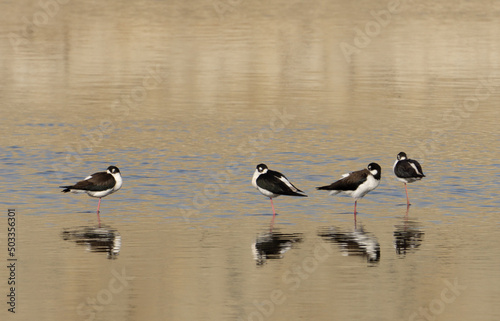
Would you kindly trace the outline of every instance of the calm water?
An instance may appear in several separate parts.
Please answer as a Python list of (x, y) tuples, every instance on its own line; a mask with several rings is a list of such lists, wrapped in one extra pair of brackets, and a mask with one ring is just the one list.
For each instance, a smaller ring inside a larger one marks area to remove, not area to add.
[[(2, 182), (1, 264), (7, 266), (7, 212), (11, 208), (16, 210), (16, 314), (9, 313), (2, 303), (1, 318), (12, 320), (498, 320), (500, 316), (500, 259), (498, 218), (500, 65), (500, 4), (486, 1), (402, 2), (397, 8), (384, 1), (249, 1), (147, 1), (61, 2), (16, 1), (0, 3), (2, 38), (0, 43), (2, 134), (0, 173)], [(353, 199), (329, 196), (313, 187), (331, 183), (344, 173), (363, 168), (372, 161), (382, 165), (382, 184), (359, 202), (357, 221), (352, 220)], [(119, 166), (125, 182), (121, 190), (101, 201), (102, 228), (97, 228), (96, 198), (60, 193), (58, 186), (73, 183), (89, 174), (106, 169), (110, 165)], [(278, 215), (272, 227), (270, 202), (249, 184), (256, 165), (262, 162), (283, 173), (310, 197), (304, 198), (280, 197), (274, 200)], [(395, 181), (391, 168), (400, 150), (421, 162), (427, 178), (408, 186), (412, 205), (407, 211), (403, 184)], [(9, 270), (0, 269), (2, 296), (6, 299)]]

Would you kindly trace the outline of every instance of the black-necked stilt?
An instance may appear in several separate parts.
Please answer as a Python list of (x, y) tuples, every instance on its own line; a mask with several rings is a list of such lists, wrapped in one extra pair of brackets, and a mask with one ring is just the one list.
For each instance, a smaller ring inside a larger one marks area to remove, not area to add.
[(264, 195), (270, 198), (273, 211), (273, 221), (275, 216), (275, 212), (273, 203), (272, 199), (281, 195), (295, 196), (308, 197), (304, 192), (297, 188), (282, 174), (276, 171), (271, 170), (264, 164), (258, 164), (252, 178), (252, 185), (260, 191)]
[(91, 175), (71, 186), (60, 186), (60, 188), (65, 188), (61, 191), (65, 193), (70, 192), (77, 193), (86, 192), (89, 196), (99, 198), (97, 212), (98, 222), (100, 227), (100, 217), (99, 213), (101, 198), (113, 193), (120, 189), (122, 185), (122, 179), (119, 168), (113, 166), (109, 166), (106, 172), (99, 172)]
[(376, 163), (370, 163), (366, 169), (356, 171), (343, 175), (343, 178), (327, 186), (317, 187), (318, 190), (330, 190), (330, 195), (334, 195), (341, 193), (348, 195), (355, 199), (354, 214), (356, 214), (357, 199), (360, 199), (368, 193), (378, 187), (381, 177), (381, 167)]
[(407, 200), (407, 206), (411, 205), (410, 204), (406, 184), (414, 182), (421, 179), (426, 176), (423, 173), (421, 165), (416, 160), (408, 159), (406, 153), (401, 152), (397, 155), (397, 159), (394, 164), (393, 169), (394, 173), (399, 181), (404, 183)]

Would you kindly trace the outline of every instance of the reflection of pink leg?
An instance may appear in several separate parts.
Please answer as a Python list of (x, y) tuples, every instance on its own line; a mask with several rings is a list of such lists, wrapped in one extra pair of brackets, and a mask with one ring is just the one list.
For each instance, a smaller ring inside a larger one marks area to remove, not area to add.
[(101, 198), (99, 198), (98, 206), (97, 211), (98, 225), (100, 229), (101, 224), (100, 223), (100, 206)]
[(411, 205), (410, 204), (407, 190), (407, 185), (408, 184), (404, 183), (405, 187), (405, 189), (407, 200), (407, 206)]
[(407, 205), (407, 208), (406, 213), (404, 219), (404, 231), (407, 231), (408, 227), (408, 219), (409, 209), (409, 205)]

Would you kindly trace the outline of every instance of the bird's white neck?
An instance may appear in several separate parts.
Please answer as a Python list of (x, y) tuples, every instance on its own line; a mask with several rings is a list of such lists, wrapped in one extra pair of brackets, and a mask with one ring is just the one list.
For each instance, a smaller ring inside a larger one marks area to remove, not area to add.
[(115, 187), (113, 189), (114, 192), (118, 190), (122, 187), (122, 182), (123, 184), (122, 178), (120, 173), (114, 173), (110, 174), (113, 176), (116, 182)]
[(253, 175), (252, 180), (252, 185), (256, 188), (258, 188), (256, 181), (258, 177), (259, 177), (261, 173), (256, 169)]

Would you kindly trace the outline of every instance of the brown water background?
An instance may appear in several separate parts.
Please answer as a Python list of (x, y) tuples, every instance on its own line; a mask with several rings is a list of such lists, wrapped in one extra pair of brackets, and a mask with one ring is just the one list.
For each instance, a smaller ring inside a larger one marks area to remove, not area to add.
[[(1, 320), (500, 320), (500, 259), (498, 218), (500, 65), (500, 1), (269, 1), (251, 0), (155, 1), (5, 1), (0, 3), (2, 37), (0, 43), (1, 176), (0, 261)], [(382, 183), (359, 202), (356, 227), (352, 218), (353, 199), (329, 196), (313, 187), (331, 183), (347, 172), (364, 168), (370, 161), (382, 165)], [(59, 185), (71, 184), (110, 165), (119, 166), (125, 183), (120, 191), (101, 200), (102, 229), (96, 229), (96, 198), (60, 193)], [(278, 215), (270, 236), (270, 202), (249, 184), (258, 162), (282, 172), (310, 196), (306, 198), (280, 197), (274, 200)], [(403, 184), (395, 180), (391, 168), (400, 150), (421, 162), (427, 178), (408, 187), (412, 205), (407, 213)], [(16, 211), (16, 314), (8, 312), (7, 225), (8, 208)], [(281, 253), (265, 256), (254, 249), (271, 240), (282, 240)], [(379, 243), (379, 260), (370, 261), (363, 254)], [(365, 250), (355, 251), (360, 241)]]

